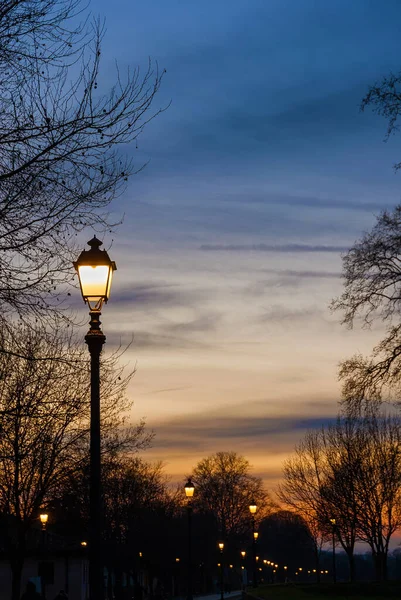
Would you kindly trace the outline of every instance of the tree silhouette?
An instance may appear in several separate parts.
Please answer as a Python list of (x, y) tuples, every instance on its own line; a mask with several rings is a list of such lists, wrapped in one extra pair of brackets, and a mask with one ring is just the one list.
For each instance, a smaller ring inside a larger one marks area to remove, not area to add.
[[(14, 338), (7, 343), (15, 352), (0, 353), (0, 408), (1, 420), (0, 443), (0, 512), (2, 519), (0, 530), (12, 570), (12, 600), (19, 600), (21, 572), (25, 556), (27, 533), (38, 518), (40, 510), (49, 506), (64, 494), (77, 474), (88, 472), (89, 422), (89, 366), (85, 350), (70, 335), (60, 334), (58, 329), (51, 331), (20, 325)], [(126, 411), (131, 407), (124, 393), (131, 376), (121, 376), (121, 370), (115, 370), (116, 356), (112, 357), (102, 365), (102, 390), (104, 399), (102, 409), (103, 455), (114, 454), (119, 450), (130, 451), (147, 445), (149, 438), (144, 431), (142, 422), (137, 427), (128, 426), (122, 428)]]
[[(138, 138), (147, 123), (156, 113), (149, 110), (162, 79), (157, 69), (150, 64), (142, 76), (138, 68), (123, 75), (117, 68), (115, 85), (108, 90), (101, 89), (100, 80), (102, 25), (85, 18), (85, 6), (78, 0), (4, 0), (0, 8), (0, 249), (2, 260), (0, 279), (0, 301), (2, 317), (15, 311), (24, 318), (28, 313), (44, 318), (50, 309), (57, 310), (60, 285), (72, 279), (70, 264), (75, 255), (74, 242), (76, 234), (88, 225), (102, 229), (111, 225), (107, 213), (107, 207), (114, 196), (123, 190), (128, 177), (142, 168), (118, 150)], [(78, 18), (83, 18), (83, 23), (77, 26)]]

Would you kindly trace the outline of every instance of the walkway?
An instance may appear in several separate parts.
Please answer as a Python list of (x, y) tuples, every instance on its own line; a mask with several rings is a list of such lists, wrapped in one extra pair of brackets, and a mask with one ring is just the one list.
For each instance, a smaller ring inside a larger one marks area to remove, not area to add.
[[(212, 594), (204, 596), (196, 596), (195, 595), (194, 600), (220, 600), (221, 597), (219, 592), (216, 594)], [(229, 593), (224, 592), (224, 600), (228, 599), (241, 598), (242, 594), (241, 590), (237, 590)]]

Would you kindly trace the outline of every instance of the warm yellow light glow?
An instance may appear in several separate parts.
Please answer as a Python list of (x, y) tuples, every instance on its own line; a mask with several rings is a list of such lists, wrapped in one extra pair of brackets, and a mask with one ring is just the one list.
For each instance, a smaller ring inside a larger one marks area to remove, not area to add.
[(301, 567), (297, 570), (302, 571), (304, 569)]
[(329, 571), (327, 570), (326, 569), (325, 574), (328, 574)]
[(241, 566), (241, 569), (244, 570), (246, 568), (243, 566)]
[(253, 534), (255, 540), (257, 540), (259, 535), (259, 534), (256, 530)]
[(143, 554), (142, 556), (142, 552), (139, 552), (139, 557), (142, 558)]
[(177, 557), (175, 560), (176, 562), (180, 562), (180, 558)]
[(220, 542), (219, 541), (218, 546), (221, 552), (222, 550), (223, 552), (224, 546), (224, 542)]
[(83, 547), (86, 547), (87, 546), (87, 542), (85, 541), (81, 541), (80, 545)]
[(78, 272), (81, 285), (82, 294), (85, 300), (89, 300), (93, 302), (96, 302), (102, 298), (109, 298), (112, 276), (112, 269), (107, 265), (101, 265), (93, 267), (91, 266), (83, 265), (78, 267)]
[(257, 562), (259, 560), (259, 556), (256, 556), (255, 559)]
[(249, 506), (249, 510), (251, 514), (255, 514), (257, 511), (257, 506), (253, 501)]
[(285, 571), (286, 570), (289, 568), (286, 566), (283, 567)]
[(334, 527), (336, 524), (336, 520), (335, 518), (331, 518), (330, 521), (330, 522)]
[(220, 567), (221, 565), (221, 563), (217, 563), (217, 566)]
[(47, 524), (48, 520), (48, 515), (49, 514), (44, 513), (40, 514), (40, 520), (42, 524), (42, 526), (45, 526)]
[(278, 568), (278, 564), (273, 565), (276, 567), (274, 568)]
[(316, 569), (313, 569), (313, 573), (316, 573)]
[(229, 566), (232, 570), (233, 566), (231, 563)]
[(185, 493), (187, 498), (192, 498), (194, 493), (194, 486), (190, 478), (189, 478), (186, 484), (185, 485)]
[(246, 553), (246, 551), (241, 551), (241, 553), (240, 553), (243, 559), (244, 557), (245, 559)]

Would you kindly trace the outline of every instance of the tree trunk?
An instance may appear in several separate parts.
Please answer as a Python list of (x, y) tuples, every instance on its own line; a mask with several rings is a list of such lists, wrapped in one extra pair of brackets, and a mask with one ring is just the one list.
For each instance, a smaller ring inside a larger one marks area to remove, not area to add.
[(319, 583), (320, 583), (320, 554), (319, 550), (316, 545), (315, 548), (315, 557), (316, 577), (316, 582)]
[(387, 581), (387, 552), (378, 552), (373, 554), (373, 558), (375, 570), (376, 578), (379, 581)]
[(12, 573), (12, 583), (11, 600), (20, 600), (21, 592), (21, 583), (22, 571), (24, 562), (24, 558), (17, 553), (10, 560), (10, 565)]
[(347, 555), (349, 566), (349, 578), (350, 582), (354, 582), (355, 580), (355, 560), (353, 552), (354, 551), (349, 549), (348, 551), (347, 549)]

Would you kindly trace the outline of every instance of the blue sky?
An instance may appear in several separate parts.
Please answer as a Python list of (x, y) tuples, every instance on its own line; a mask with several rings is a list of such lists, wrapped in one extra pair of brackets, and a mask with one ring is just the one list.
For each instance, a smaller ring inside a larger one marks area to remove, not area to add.
[(329, 300), (341, 292), (341, 252), (374, 223), (375, 214), (400, 202), (400, 179), (391, 166), (401, 159), (400, 136), (383, 143), (387, 124), (369, 111), (361, 113), (358, 107), (370, 84), (401, 67), (401, 4), (396, 0), (313, 1), (309, 0), (218, 0), (212, 1), (151, 0), (145, 2), (97, 0), (95, 10), (107, 19), (101, 86), (113, 81), (115, 59), (123, 69), (130, 65), (146, 69), (148, 56), (166, 71), (154, 108), (171, 106), (147, 126), (136, 147), (128, 148), (138, 166), (149, 160), (148, 167), (130, 181), (128, 189), (111, 207), (116, 216), (124, 215), (124, 223), (113, 235), (112, 254), (118, 265), (112, 296), (103, 320), (110, 347), (120, 337), (125, 341), (135, 334), (128, 358), (138, 365), (131, 392), (134, 403), (133, 419), (145, 416), (157, 436), (147, 458), (163, 460), (172, 478), (181, 479), (204, 455), (220, 450), (236, 450), (244, 454), (272, 486), (280, 477), (282, 462), (306, 430), (336, 416), (340, 389), (337, 379), (338, 361), (356, 352), (368, 352), (380, 335), (380, 327), (371, 331), (346, 331), (328, 308)]

